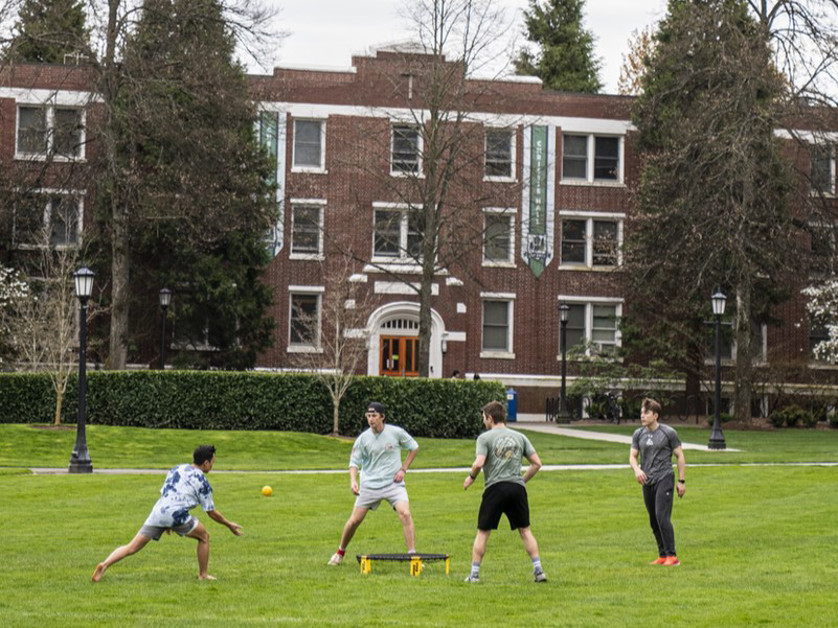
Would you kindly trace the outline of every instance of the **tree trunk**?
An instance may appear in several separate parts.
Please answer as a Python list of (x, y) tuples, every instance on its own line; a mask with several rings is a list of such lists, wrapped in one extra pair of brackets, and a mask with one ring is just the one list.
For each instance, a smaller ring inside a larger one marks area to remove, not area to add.
[(736, 291), (736, 306), (735, 327), (736, 351), (734, 393), (734, 414), (736, 420), (747, 424), (751, 422), (751, 405), (753, 381), (753, 354), (751, 324), (751, 301), (749, 288), (739, 286)]
[(128, 326), (129, 274), (130, 264), (128, 250), (126, 217), (121, 207), (118, 199), (113, 199), (112, 229), (111, 294), (112, 300), (110, 330), (109, 361), (110, 368), (116, 370), (125, 368), (127, 361), (127, 348), (125, 342)]
[(60, 425), (64, 394), (60, 391), (56, 396), (56, 402), (54, 418), (53, 425)]

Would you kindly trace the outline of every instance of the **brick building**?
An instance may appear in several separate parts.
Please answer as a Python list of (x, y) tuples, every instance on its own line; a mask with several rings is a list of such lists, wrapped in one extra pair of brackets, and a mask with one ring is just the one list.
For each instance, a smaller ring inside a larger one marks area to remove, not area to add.
[[(459, 93), (449, 125), (461, 129), (454, 138), (457, 166), (443, 212), (447, 244), (431, 283), (429, 376), (445, 377), (456, 371), (499, 381), (519, 392), (519, 411), (543, 413), (545, 397), (555, 395), (560, 381), (559, 304), (569, 304), (568, 346), (588, 341), (606, 352), (621, 343), (618, 321), (631, 305), (620, 283), (620, 249), (630, 211), (629, 186), (635, 174), (629, 97), (547, 92), (533, 79), (467, 80), (456, 63), (444, 63), (449, 90)], [(331, 324), (325, 313), (328, 273), (349, 260), (345, 280), (365, 296), (364, 322), (349, 331), (366, 343), (366, 357), (357, 372), (373, 375), (414, 375), (417, 369), (419, 246), (413, 215), (427, 164), (429, 107), (432, 103), (425, 55), (381, 48), (372, 57), (354, 57), (348, 70), (277, 68), (271, 76), (249, 76), (253, 96), (261, 105), (257, 124), (262, 143), (275, 155), (281, 217), (271, 238), (274, 258), (265, 277), (275, 296), (272, 314), (277, 323), (274, 347), (258, 358), (257, 368), (282, 370), (297, 367), (301, 355), (318, 353), (322, 331)], [(63, 118), (80, 117), (79, 132), (85, 132), (85, 72), (39, 66), (23, 66), (4, 73), (0, 94), (2, 157), (7, 164), (26, 158), (27, 128), (57, 127)], [(762, 330), (764, 360), (806, 368), (820, 331), (809, 327), (801, 298), (783, 306), (778, 314), (787, 324)], [(819, 150), (800, 156), (802, 166), (829, 197), (836, 196), (836, 154)], [(68, 223), (68, 245), (85, 231), (84, 203)], [(63, 191), (83, 198), (83, 189)], [(835, 372), (817, 365), (831, 379)]]

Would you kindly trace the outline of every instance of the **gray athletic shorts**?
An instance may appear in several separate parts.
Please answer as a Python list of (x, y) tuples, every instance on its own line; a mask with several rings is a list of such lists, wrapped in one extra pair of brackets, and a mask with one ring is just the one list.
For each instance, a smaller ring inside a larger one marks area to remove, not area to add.
[(186, 536), (197, 527), (199, 520), (194, 516), (190, 515), (189, 519), (183, 524), (169, 528), (160, 526), (156, 526), (144, 524), (139, 531), (138, 533), (158, 541), (164, 532), (171, 530), (182, 536)]
[(394, 483), (386, 487), (379, 489), (366, 489), (362, 487), (359, 494), (356, 498), (355, 507), (375, 510), (382, 500), (386, 500), (394, 509), (397, 502), (409, 502), (407, 491), (404, 482), (398, 484)]

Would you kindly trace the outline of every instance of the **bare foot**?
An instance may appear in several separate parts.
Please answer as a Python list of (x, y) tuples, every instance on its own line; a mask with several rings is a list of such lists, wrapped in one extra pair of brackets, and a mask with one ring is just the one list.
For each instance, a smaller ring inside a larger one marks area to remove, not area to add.
[(215, 581), (217, 578), (211, 575), (208, 574), (204, 576), (199, 576), (199, 580)]
[(99, 582), (106, 569), (105, 562), (98, 564), (93, 573), (92, 578), (92, 582)]

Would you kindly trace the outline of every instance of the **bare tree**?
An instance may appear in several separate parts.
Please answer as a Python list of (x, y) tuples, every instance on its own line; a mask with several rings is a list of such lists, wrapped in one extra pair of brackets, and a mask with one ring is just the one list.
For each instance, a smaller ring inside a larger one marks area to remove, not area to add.
[(314, 374), (328, 390), (333, 403), (333, 422), (332, 435), (336, 436), (340, 434), (339, 413), (341, 400), (352, 383), (361, 362), (366, 356), (368, 335), (367, 322), (373, 303), (369, 291), (363, 289), (354, 279), (352, 260), (342, 255), (335, 264), (323, 269), (324, 291), (322, 295), (318, 315), (316, 310), (306, 307), (305, 303), (292, 304), (292, 338), (300, 341), (300, 353), (295, 354), (295, 365)]
[(79, 252), (77, 247), (55, 247), (51, 242), (51, 231), (41, 230), (37, 253), (37, 260), (32, 265), (28, 297), (16, 300), (13, 341), (16, 352), (18, 369), (27, 371), (48, 373), (56, 400), (53, 424), (60, 424), (68, 380), (78, 362), (74, 358), (77, 335), (77, 302), (72, 274), (78, 266)]
[(778, 67), (788, 79), (795, 95), (826, 104), (835, 105), (838, 101), (838, 0), (746, 0), (752, 13), (760, 23), (775, 52), (775, 60)]
[(652, 26), (648, 26), (633, 32), (628, 44), (629, 48), (628, 53), (624, 54), (617, 89), (619, 94), (628, 95), (635, 95), (641, 92), (642, 84), (642, 78), (646, 70), (646, 65), (654, 48), (654, 30)]
[[(497, 105), (504, 97), (489, 80), (474, 80), (472, 73), (486, 70), (507, 53), (494, 47), (507, 26), (505, 13), (489, 0), (423, 0), (407, 4), (407, 16), (415, 30), (417, 42), (389, 47), (383, 52), (398, 59), (400, 69), (380, 77), (400, 105), (390, 116), (391, 127), (385, 134), (374, 118), (358, 125), (357, 153), (347, 165), (369, 180), (404, 212), (376, 212), (375, 248), (393, 258), (393, 263), (376, 263), (356, 254), (356, 259), (369, 263), (416, 292), (419, 301), (418, 370), (420, 377), (428, 377), (430, 368), (431, 304), (433, 282), (441, 272), (450, 272), (453, 267), (465, 272), (461, 260), (480, 249), (484, 235), (482, 220), (475, 220), (475, 209), (492, 204), (510, 206), (514, 193), (511, 185), (502, 190), (483, 185), (482, 175), (487, 126), (514, 134), (514, 121), (478, 112), (481, 99)], [(399, 237), (399, 221), (407, 223), (407, 238)]]

